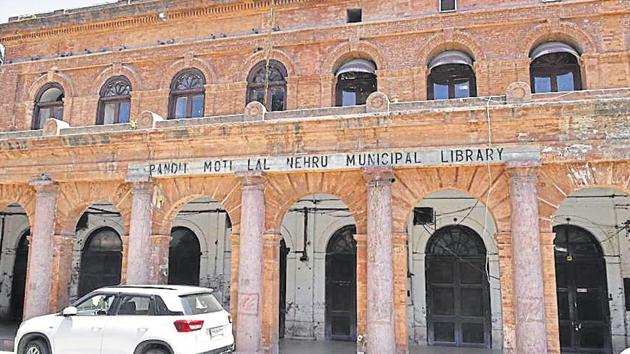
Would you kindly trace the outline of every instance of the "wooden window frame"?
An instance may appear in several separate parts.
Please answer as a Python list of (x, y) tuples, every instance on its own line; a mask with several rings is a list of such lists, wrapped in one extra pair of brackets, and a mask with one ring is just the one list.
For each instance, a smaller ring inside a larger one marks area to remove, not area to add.
[(267, 61), (265, 60), (258, 63), (251, 69), (247, 79), (247, 91), (246, 104), (257, 100), (254, 96), (254, 92), (266, 88), (267, 90), (264, 104), (267, 109), (267, 111), (272, 112), (273, 95), (274, 89), (280, 88), (283, 92), (283, 109), (278, 111), (287, 111), (287, 95), (288, 97), (287, 81), (288, 73), (286, 67), (280, 61), (271, 59), (273, 60), (269, 60), (269, 69), (278, 71), (282, 78), (282, 80), (270, 81), (266, 84), (266, 83), (253, 82), (261, 70), (265, 70), (267, 66)]
[[(63, 120), (64, 110), (65, 91), (61, 85), (57, 83), (48, 83), (41, 87), (36, 97), (35, 104), (31, 125), (31, 130), (38, 130), (43, 129), (43, 124), (46, 122), (41, 122), (40, 113), (42, 109), (54, 109), (56, 108), (61, 110), (61, 117), (57, 117), (56, 119)], [(43, 95), (49, 90), (55, 88), (61, 91), (62, 95), (61, 101), (47, 102), (40, 102)]]
[[(123, 103), (129, 103), (129, 114), (131, 114), (131, 95), (132, 87), (130, 82), (125, 76), (119, 76), (108, 79), (101, 89), (99, 102), (97, 112), (97, 116), (96, 125), (104, 125), (105, 111), (105, 106), (110, 103), (114, 103), (116, 106), (114, 114), (114, 122), (110, 124), (120, 124), (120, 108)], [(127, 84), (129, 88), (129, 94), (107, 96), (105, 90), (106, 92), (107, 87), (116, 82)], [(130, 120), (130, 115), (127, 120)]]
[[(205, 116), (205, 86), (207, 82), (204, 74), (199, 69), (193, 68), (189, 68), (181, 71), (175, 75), (172, 81), (170, 90), (169, 99), (168, 119), (178, 119), (199, 118)], [(184, 75), (188, 75), (190, 74), (197, 74), (201, 79), (201, 85), (197, 87), (185, 89), (177, 89), (178, 82)], [(185, 97), (187, 100), (186, 113), (184, 117), (176, 118), (177, 100)], [(193, 98), (197, 96), (202, 96), (202, 112), (200, 117), (193, 117)]]

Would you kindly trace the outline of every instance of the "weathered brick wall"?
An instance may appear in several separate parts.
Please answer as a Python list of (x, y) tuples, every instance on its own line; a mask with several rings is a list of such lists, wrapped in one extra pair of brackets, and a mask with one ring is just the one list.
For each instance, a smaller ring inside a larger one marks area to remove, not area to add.
[[(537, 1), (508, 2), (504, 1), (460, 1), (458, 13), (438, 14), (435, 2), (387, 1), (315, 1), (277, 6), (274, 23), (281, 30), (273, 33), (274, 58), (284, 63), (289, 72), (288, 106), (292, 109), (323, 107), (333, 105), (334, 71), (345, 59), (357, 56), (370, 57), (378, 64), (379, 90), (400, 101), (426, 100), (426, 65), (433, 56), (446, 49), (462, 49), (474, 57), (479, 95), (502, 95), (509, 84), (516, 81), (529, 82), (529, 51), (543, 40), (562, 40), (576, 47), (582, 54), (583, 80), (587, 89), (626, 87), (630, 85), (630, 61), (627, 1), (566, 2), (542, 5)], [(264, 7), (221, 13), (167, 11), (171, 16), (165, 21), (146, 16), (148, 5), (139, 6), (123, 24), (108, 19), (113, 13), (81, 14), (80, 20), (95, 26), (79, 31), (73, 15), (0, 25), (0, 41), (7, 46), (7, 60), (15, 62), (0, 68), (0, 131), (30, 129), (34, 98), (38, 89), (48, 81), (54, 80), (73, 88), (66, 96), (65, 120), (73, 126), (91, 125), (95, 123), (99, 88), (116, 70), (132, 79), (134, 95), (132, 117), (145, 110), (167, 115), (169, 83), (176, 71), (170, 69), (191, 66), (207, 69), (206, 115), (239, 114), (245, 106), (246, 77), (250, 68), (265, 57), (265, 51), (254, 52), (268, 45), (269, 8)], [(346, 8), (363, 7), (364, 24), (345, 24)], [(36, 30), (31, 22), (52, 26)], [(57, 58), (58, 53), (73, 52), (71, 57)], [(158, 45), (172, 39), (174, 44)], [(209, 39), (212, 33), (219, 39)]]

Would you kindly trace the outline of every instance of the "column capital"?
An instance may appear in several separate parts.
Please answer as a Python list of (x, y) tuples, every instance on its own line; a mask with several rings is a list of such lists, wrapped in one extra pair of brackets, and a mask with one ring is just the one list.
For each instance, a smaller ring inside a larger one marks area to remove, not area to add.
[(237, 172), (235, 175), (241, 179), (242, 189), (260, 189), (264, 188), (265, 178), (263, 172)]
[(362, 170), (364, 177), (368, 184), (368, 186), (385, 185), (391, 185), (395, 180), (393, 169), (390, 167), (369, 167), (367, 168), (363, 168)]
[(506, 169), (507, 173), (510, 178), (537, 178), (541, 164), (541, 162), (536, 160), (530, 160), (528, 161), (511, 161), (506, 163)]
[(499, 231), (497, 235), (495, 237), (498, 245), (512, 244), (512, 237), (511, 232), (506, 230), (507, 231)]
[(268, 232), (270, 231), (263, 233), (263, 239), (266, 244), (276, 244), (279, 246), (281, 241), (284, 237), (278, 232), (274, 231)]
[(132, 191), (132, 193), (152, 193), (154, 185), (153, 182), (147, 181), (135, 181), (133, 182), (128, 182), (131, 187)]
[(547, 232), (541, 231), (540, 236), (542, 245), (553, 245), (555, 240), (556, 234), (552, 232)]
[(408, 238), (408, 236), (407, 232), (393, 232), (392, 235), (392, 242), (395, 244), (404, 244), (407, 242)]
[(34, 188), (37, 193), (53, 193), (57, 191), (58, 187), (57, 183), (52, 180), (51, 178), (44, 174), (43, 173), (40, 177), (30, 182), (30, 185)]
[(158, 242), (162, 241), (166, 241), (170, 242), (170, 241), (172, 237), (171, 235), (167, 235), (155, 234), (150, 236), (151, 240), (154, 241)]
[(355, 234), (353, 238), (357, 242), (358, 246), (359, 244), (364, 245), (367, 243), (367, 234)]

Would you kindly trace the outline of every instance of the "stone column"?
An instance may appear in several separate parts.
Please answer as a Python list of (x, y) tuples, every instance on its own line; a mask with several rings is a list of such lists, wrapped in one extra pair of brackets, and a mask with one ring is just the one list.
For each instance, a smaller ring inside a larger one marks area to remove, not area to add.
[(408, 271), (408, 261), (407, 242), (408, 236), (406, 232), (395, 232), (392, 239), (393, 244), (394, 294), (394, 313), (395, 323), (396, 345), (396, 353), (401, 354), (408, 353), (408, 315), (407, 311)]
[(29, 252), (27, 280), (24, 309), (24, 320), (49, 313), (52, 280), (55, 275), (51, 273), (53, 262), (53, 239), (56, 211), (57, 184), (46, 177), (30, 182), (36, 191), (35, 200), (35, 210), (32, 235)]
[(280, 242), (283, 238), (279, 232), (269, 232), (264, 235), (264, 241), (263, 282), (263, 315), (262, 319), (263, 329), (263, 333), (262, 346), (265, 353), (275, 354), (279, 353), (279, 303), (280, 271), (279, 267), (280, 257)]
[(261, 348), (262, 316), (261, 302), (263, 289), (262, 275), (263, 255), (263, 239), (265, 210), (264, 193), (264, 178), (259, 174), (248, 174), (241, 174), (242, 182), (240, 240), (238, 295), (236, 342), (237, 353), (248, 354), (259, 353)]
[(551, 225), (547, 228), (541, 226), (541, 241), (543, 265), (544, 294), (545, 298), (546, 327), (547, 335), (547, 346), (548, 354), (560, 353), (559, 330), (557, 299), (557, 289), (556, 278), (555, 261), (554, 240), (556, 235), (551, 229)]
[(235, 232), (234, 229), (231, 238), (231, 252), (230, 259), (231, 263), (230, 284), (230, 312), (232, 316), (232, 320), (234, 336), (236, 336), (237, 321), (238, 293), (238, 287), (239, 273), (238, 269), (239, 265), (240, 243), (240, 235), (237, 229)]
[(357, 333), (358, 337), (357, 342), (357, 352), (366, 352), (367, 350), (366, 343), (360, 339), (367, 336), (367, 331), (367, 234), (355, 234), (354, 238), (356, 242), (357, 252), (356, 275), (356, 299), (357, 321)]
[(395, 353), (395, 327), (393, 310), (394, 306), (393, 278), (392, 233), (392, 197), (391, 186), (394, 180), (391, 168), (372, 168), (364, 170), (368, 186), (367, 207), (367, 342), (368, 354)]
[(52, 283), (50, 304), (49, 305), (50, 311), (59, 311), (69, 305), (70, 299), (70, 287), (72, 270), (73, 252), (73, 248), (75, 239), (75, 235), (54, 235), (52, 243), (53, 251), (52, 270), (51, 279)]
[(513, 253), (513, 264), (516, 331), (516, 353), (523, 354), (547, 353), (547, 343), (545, 323), (544, 290), (543, 282), (538, 205), (537, 194), (537, 177), (539, 162), (516, 162), (508, 164), (507, 169), (510, 181), (511, 213), (511, 225)]
[(496, 238), (499, 259), (500, 275), (503, 330), (503, 353), (508, 354), (513, 354), (515, 351), (515, 325), (514, 300), (513, 275), (512, 239), (510, 231), (499, 231)]
[(127, 256), (127, 262), (126, 283), (132, 285), (148, 284), (152, 282), (151, 268), (152, 250), (151, 239), (152, 197), (153, 187), (151, 183), (145, 182), (134, 182), (132, 189), (132, 196), (131, 219), (129, 234), (129, 244)]
[(169, 249), (171, 239), (171, 235), (152, 235), (150, 239), (152, 251), (151, 267), (152, 283), (155, 284), (168, 284)]

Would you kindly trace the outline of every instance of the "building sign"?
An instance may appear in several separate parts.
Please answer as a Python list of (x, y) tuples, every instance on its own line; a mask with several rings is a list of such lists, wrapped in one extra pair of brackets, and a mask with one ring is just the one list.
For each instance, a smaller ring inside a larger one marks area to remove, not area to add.
[(129, 175), (149, 175), (153, 177), (189, 175), (208, 175), (227, 174), (250, 171), (269, 172), (340, 170), (358, 169), (368, 167), (421, 167), (470, 164), (493, 164), (524, 160), (540, 160), (540, 149), (533, 147), (484, 147), (482, 148), (459, 148), (439, 150), (410, 151), (398, 150), (371, 152), (332, 154), (300, 155), (257, 157), (248, 158), (193, 160), (187, 161), (183, 160), (154, 162), (142, 165), (131, 165)]

